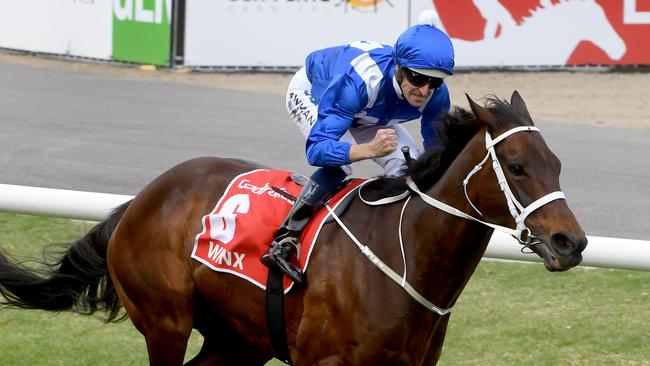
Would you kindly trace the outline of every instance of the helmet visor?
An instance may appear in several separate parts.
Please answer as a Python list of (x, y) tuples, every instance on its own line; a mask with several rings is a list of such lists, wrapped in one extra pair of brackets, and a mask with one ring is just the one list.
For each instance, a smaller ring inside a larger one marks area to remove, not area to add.
[(435, 69), (427, 69), (417, 68), (411, 67), (410, 69), (415, 72), (425, 75), (429, 76), (443, 79), (449, 76), (451, 75), (441, 70)]

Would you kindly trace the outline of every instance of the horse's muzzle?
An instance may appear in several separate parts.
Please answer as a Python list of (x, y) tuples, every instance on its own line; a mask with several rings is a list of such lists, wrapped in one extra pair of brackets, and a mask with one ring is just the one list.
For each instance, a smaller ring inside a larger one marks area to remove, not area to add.
[(576, 235), (560, 232), (554, 234), (549, 238), (544, 235), (536, 237), (543, 242), (531, 248), (544, 260), (545, 267), (550, 271), (565, 271), (580, 264), (582, 260), (582, 252), (586, 247), (588, 241), (585, 235)]

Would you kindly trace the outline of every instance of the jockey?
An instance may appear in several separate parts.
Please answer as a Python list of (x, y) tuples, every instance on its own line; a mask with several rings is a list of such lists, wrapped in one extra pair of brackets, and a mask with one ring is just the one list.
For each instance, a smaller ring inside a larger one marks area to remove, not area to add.
[(453, 75), (454, 55), (452, 44), (448, 36), (433, 25), (434, 16), (425, 12), (420, 17), (419, 24), (411, 27), (401, 34), (394, 47), (376, 42), (362, 41), (315, 51), (308, 55), (304, 67), (297, 72), (290, 82), (287, 95), (287, 107), (290, 117), (306, 139), (306, 152), (308, 163), (320, 167), (309, 179), (277, 233), (269, 249), (260, 260), (267, 266), (278, 266), (296, 283), (305, 284), (304, 274), (290, 262), (299, 250), (299, 236), (314, 212), (322, 207), (324, 203), (351, 172), (355, 162), (371, 158), (382, 167), (386, 176), (398, 176), (406, 164), (400, 148), (407, 145), (414, 159), (422, 153), (407, 131), (400, 123), (420, 118), (424, 149), (434, 148), (439, 144), (433, 128), (438, 117), (450, 108), (449, 92), (443, 78)]

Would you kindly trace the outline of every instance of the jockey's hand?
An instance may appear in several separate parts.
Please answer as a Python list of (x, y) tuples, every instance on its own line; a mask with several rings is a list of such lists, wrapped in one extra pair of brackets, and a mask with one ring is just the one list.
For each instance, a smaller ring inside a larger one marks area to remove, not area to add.
[(397, 134), (395, 130), (391, 128), (384, 129), (379, 129), (372, 141), (362, 144), (352, 145), (350, 152), (350, 162), (381, 157), (391, 154), (397, 149), (398, 141)]
[(387, 128), (385, 129), (379, 129), (376, 135), (373, 140), (369, 143), (370, 147), (373, 152), (373, 158), (382, 157), (388, 155), (392, 153), (397, 149), (397, 145), (398, 141), (397, 134), (395, 130), (391, 128)]

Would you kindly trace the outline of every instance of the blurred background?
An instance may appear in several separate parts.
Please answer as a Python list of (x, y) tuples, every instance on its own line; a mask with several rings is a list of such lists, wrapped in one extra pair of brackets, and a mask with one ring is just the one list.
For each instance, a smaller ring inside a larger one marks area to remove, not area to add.
[(437, 25), (447, 31), (454, 43), (459, 68), (536, 67), (540, 68), (595, 65), (646, 65), (650, 63), (650, 48), (647, 40), (650, 35), (650, 2), (645, 0), (346, 0), (61, 0), (1, 0), (0, 5), (0, 48), (95, 59), (121, 61), (164, 66), (184, 66), (196, 68), (281, 70), (300, 67), (309, 51), (354, 40), (373, 40), (392, 44), (403, 30), (416, 23), (422, 11), (432, 9), (438, 13)]

